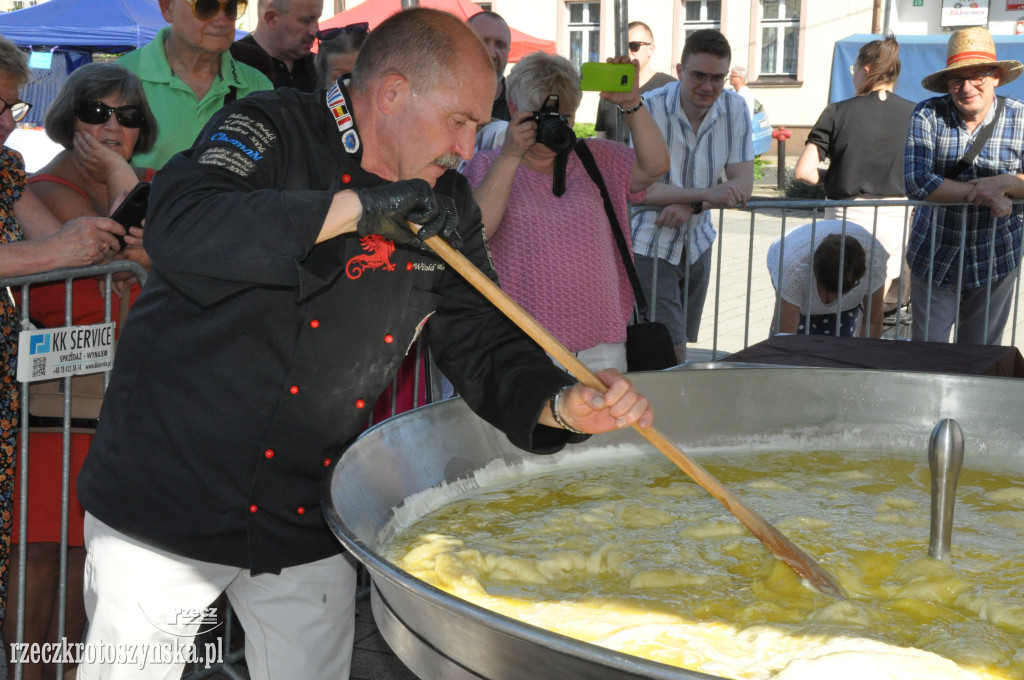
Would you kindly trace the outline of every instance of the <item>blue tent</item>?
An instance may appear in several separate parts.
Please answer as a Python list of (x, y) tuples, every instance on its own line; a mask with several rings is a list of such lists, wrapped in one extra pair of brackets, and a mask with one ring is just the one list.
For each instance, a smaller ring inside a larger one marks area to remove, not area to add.
[(20, 46), (30, 47), (35, 46), (87, 52), (101, 52), (118, 53), (135, 49), (151, 41), (159, 29), (167, 25), (155, 0), (50, 0), (42, 4), (0, 15), (0, 33)]
[[(900, 46), (901, 72), (895, 92), (905, 99), (916, 102), (939, 95), (921, 87), (921, 80), (928, 75), (944, 68), (946, 61), (946, 48), (950, 34), (930, 35), (896, 36)], [(837, 41), (834, 48), (829, 97), (829, 104), (855, 96), (849, 68), (855, 62), (858, 50), (866, 43), (882, 37), (874, 34), (857, 34)], [(1024, 40), (1015, 35), (994, 35), (997, 58), (1001, 60), (1012, 59), (1024, 62)], [(997, 94), (1024, 100), (1024, 77), (998, 89)]]
[(25, 122), (35, 126), (41, 125), (46, 111), (68, 73), (91, 60), (93, 52), (116, 53), (130, 51), (150, 42), (160, 28), (167, 26), (156, 0), (50, 0), (42, 4), (0, 15), (0, 33), (18, 45), (36, 52), (52, 53), (52, 63), (39, 65), (32, 61), (32, 79), (21, 91), (22, 97), (34, 105)]

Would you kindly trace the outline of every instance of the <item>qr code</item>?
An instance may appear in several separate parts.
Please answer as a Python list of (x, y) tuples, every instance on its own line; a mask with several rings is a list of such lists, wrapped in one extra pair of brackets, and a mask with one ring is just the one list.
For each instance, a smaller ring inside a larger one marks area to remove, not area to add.
[(46, 375), (46, 357), (39, 357), (32, 360), (32, 378), (39, 377)]

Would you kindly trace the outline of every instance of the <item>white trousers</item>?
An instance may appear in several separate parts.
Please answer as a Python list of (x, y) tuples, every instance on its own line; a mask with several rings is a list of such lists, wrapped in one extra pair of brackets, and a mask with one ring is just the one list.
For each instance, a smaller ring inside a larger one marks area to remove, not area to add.
[(85, 519), (86, 560), (84, 594), (89, 626), (79, 680), (105, 679), (172, 680), (180, 677), (187, 661), (216, 662), (217, 650), (204, 648), (189, 649), (195, 635), (217, 627), (209, 609), (216, 598), (225, 591), (245, 631), (245, 656), (252, 680), (289, 680), (297, 678), (346, 680), (349, 676), (354, 635), (354, 604), (356, 572), (352, 558), (345, 554), (285, 569), (279, 574), (252, 575), (248, 570), (189, 559), (149, 546), (116, 531), (87, 513)]

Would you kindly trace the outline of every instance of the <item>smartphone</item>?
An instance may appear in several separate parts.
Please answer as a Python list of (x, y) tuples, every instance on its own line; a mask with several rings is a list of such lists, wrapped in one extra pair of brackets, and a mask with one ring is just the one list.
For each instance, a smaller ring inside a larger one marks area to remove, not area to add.
[[(150, 182), (139, 182), (122, 202), (110, 217), (124, 227), (126, 232), (130, 226), (139, 226), (146, 215), (150, 190)], [(123, 236), (118, 236), (121, 251), (125, 248), (126, 243)]]
[(581, 89), (585, 91), (628, 92), (632, 90), (635, 73), (635, 68), (633, 64), (629, 63), (624, 64), (612, 63), (586, 62), (581, 65)]

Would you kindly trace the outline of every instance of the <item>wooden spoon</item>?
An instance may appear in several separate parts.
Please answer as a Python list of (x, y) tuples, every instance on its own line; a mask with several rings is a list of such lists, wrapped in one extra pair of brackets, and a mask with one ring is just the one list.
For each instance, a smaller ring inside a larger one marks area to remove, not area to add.
[[(644, 427), (634, 424), (634, 428), (646, 439), (739, 519), (775, 556), (822, 593), (841, 599), (846, 597), (835, 581), (815, 560), (790, 541), (787, 537), (725, 487), (700, 465), (689, 457), (654, 427)], [(424, 240), (432, 249), (513, 322), (574, 375), (580, 382), (604, 393), (608, 389), (601, 379), (515, 302), (497, 285), (464, 256), (438, 235)], [(411, 230), (417, 234), (422, 227), (409, 221)]]

